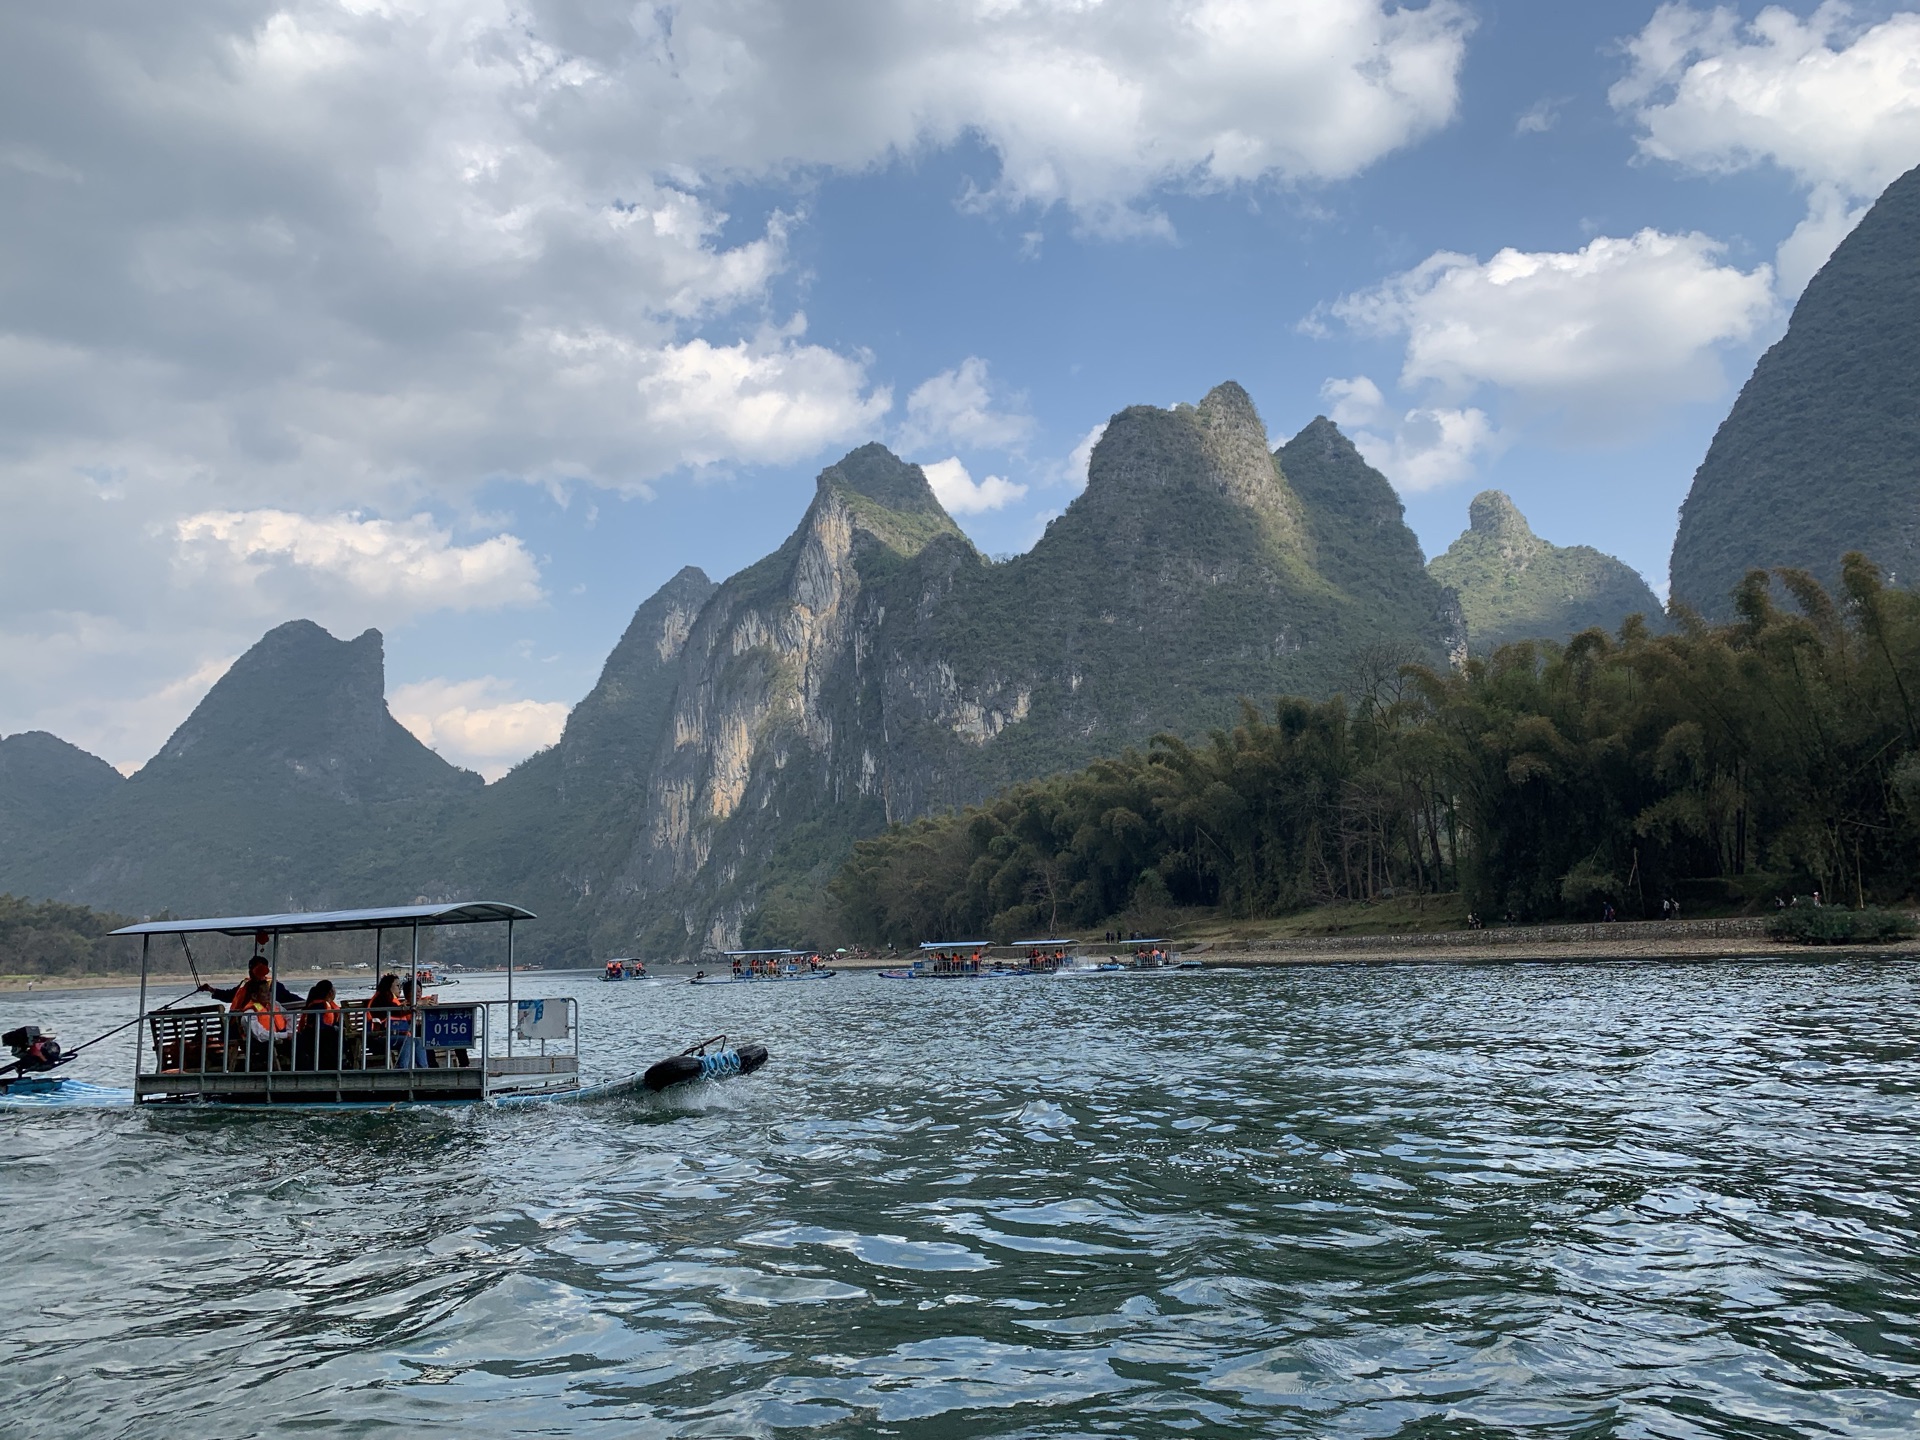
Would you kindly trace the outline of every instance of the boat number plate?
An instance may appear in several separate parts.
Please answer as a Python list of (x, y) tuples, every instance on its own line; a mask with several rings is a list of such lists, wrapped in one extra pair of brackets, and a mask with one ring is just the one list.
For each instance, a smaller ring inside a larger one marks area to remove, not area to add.
[(429, 1048), (470, 1048), (475, 1042), (475, 1014), (472, 1008), (436, 1008), (426, 1010), (424, 1017), (424, 1041)]

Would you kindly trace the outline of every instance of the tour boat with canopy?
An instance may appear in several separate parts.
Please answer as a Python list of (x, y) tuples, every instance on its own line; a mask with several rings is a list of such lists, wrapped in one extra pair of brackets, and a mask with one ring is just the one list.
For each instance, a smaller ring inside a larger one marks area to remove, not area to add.
[(719, 958), (730, 962), (727, 971), (709, 974), (704, 968), (697, 971), (689, 983), (701, 985), (745, 983), (773, 983), (832, 979), (837, 974), (818, 952), (780, 948), (718, 951)]
[(923, 941), (918, 948), (922, 954), (907, 967), (883, 969), (878, 972), (879, 978), (896, 980), (1009, 978), (1026, 972), (991, 957), (993, 942), (983, 940)]
[[(581, 1085), (578, 1002), (566, 997), (518, 998), (514, 995), (514, 926), (535, 916), (520, 907), (499, 902), (474, 901), (371, 909), (145, 922), (111, 932), (141, 938), (141, 976), (133, 1099), (135, 1103), (211, 1103), (239, 1106), (510, 1102), (585, 1098), (639, 1089), (640, 1073), (589, 1086)], [(323, 1003), (292, 1012), (277, 1006), (283, 941), (302, 936), (359, 932), (373, 935), (375, 974), (391, 973), (381, 953), (386, 936), (397, 931), (409, 942), (404, 966), (418, 1004)], [(178, 939), (198, 980), (189, 936), (213, 934), (250, 938), (269, 968), (265, 1003), (184, 1006), (180, 1000), (147, 1010), (148, 975), (153, 942)], [(438, 1005), (421, 996), (420, 932), (441, 926), (505, 924), (506, 999)]]

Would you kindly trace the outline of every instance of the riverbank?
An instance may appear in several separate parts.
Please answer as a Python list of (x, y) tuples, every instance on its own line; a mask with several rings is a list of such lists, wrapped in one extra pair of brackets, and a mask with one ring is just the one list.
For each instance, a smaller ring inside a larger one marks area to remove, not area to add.
[[(1346, 935), (1267, 939), (1228, 938), (1175, 944), (1175, 950), (1208, 966), (1259, 967), (1358, 964), (1571, 963), (1601, 961), (1699, 961), (1780, 958), (1829, 960), (1867, 958), (1920, 961), (1920, 939), (1870, 946), (1806, 946), (1768, 938), (1765, 917), (1677, 922), (1626, 922), (1604, 925), (1519, 926), (1482, 930), (1420, 932), (1395, 935)], [(36, 994), (130, 987), (139, 981), (137, 975), (44, 976), (0, 975), (0, 995)], [(918, 955), (836, 957), (834, 969), (868, 971), (909, 965)], [(149, 992), (161, 998), (195, 983), (190, 974), (150, 975)], [(692, 963), (655, 965), (656, 978), (681, 978), (696, 968)], [(1125, 955), (1127, 944), (1088, 943), (1086, 953)], [(521, 977), (560, 972), (522, 971)], [(500, 974), (504, 971), (474, 971), (472, 975)]]
[(1578, 941), (1466, 944), (1441, 947), (1384, 943), (1357, 944), (1337, 950), (1304, 948), (1296, 950), (1206, 948), (1181, 952), (1210, 966), (1248, 966), (1267, 967), (1372, 964), (1570, 963), (1600, 961), (1701, 961), (1758, 959), (1831, 960), (1870, 958), (1920, 961), (1920, 940), (1869, 946), (1808, 946), (1760, 939), (1621, 939)]

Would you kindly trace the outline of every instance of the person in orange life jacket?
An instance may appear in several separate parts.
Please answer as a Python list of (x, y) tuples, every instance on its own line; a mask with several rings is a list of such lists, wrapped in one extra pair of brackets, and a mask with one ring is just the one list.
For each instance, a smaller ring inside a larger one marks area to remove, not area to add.
[(388, 1021), (389, 1040), (396, 1068), (427, 1068), (432, 1062), (424, 1041), (419, 1034), (419, 1018), (415, 1008), (416, 998), (413, 980), (402, 982), (400, 1007), (390, 1013)]
[(287, 1014), (272, 998), (268, 980), (264, 978), (251, 978), (240, 986), (233, 1002), (232, 1015), (240, 1039), (246, 1047), (246, 1069), (268, 1068), (268, 1048), (272, 1042), (285, 1037), (290, 1029)]
[(341, 1066), (342, 1048), (341, 1008), (335, 997), (335, 987), (331, 981), (322, 979), (311, 988), (298, 1019), (295, 1042), (295, 1067), (305, 1069), (337, 1069)]
[[(248, 965), (248, 978), (232, 987), (218, 988), (202, 983), (198, 988), (218, 1001), (229, 1004), (230, 1008), (237, 1011), (239, 996), (249, 982), (255, 980), (266, 982), (271, 978), (271, 966), (266, 956), (256, 953)], [(276, 983), (274, 998), (279, 1005), (295, 1008), (304, 1004), (299, 994), (282, 983)]]

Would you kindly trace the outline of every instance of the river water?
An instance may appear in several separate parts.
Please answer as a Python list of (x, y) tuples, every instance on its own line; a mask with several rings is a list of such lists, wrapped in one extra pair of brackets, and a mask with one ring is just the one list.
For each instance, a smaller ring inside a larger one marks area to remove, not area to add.
[[(220, 1115), (119, 1110), (0, 1110), (0, 1431), (9, 1437), (269, 1435), (1775, 1437), (1920, 1435), (1920, 1109), (1911, 970), (1864, 960), (1834, 964), (1423, 966), (904, 984), (861, 975), (787, 986), (603, 985), (588, 975), (523, 979), (517, 989), (581, 997), (590, 1077), (633, 1068), (714, 1030), (770, 1044), (767, 1070), (682, 1097), (495, 1110)], [(55, 1022), (69, 1044), (131, 1013), (130, 994), (6, 997), (0, 1020)], [(86, 1080), (125, 1085), (132, 1051), (106, 1044), (84, 1058)], [(444, 998), (491, 998), (499, 983), (471, 978)]]

